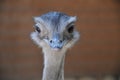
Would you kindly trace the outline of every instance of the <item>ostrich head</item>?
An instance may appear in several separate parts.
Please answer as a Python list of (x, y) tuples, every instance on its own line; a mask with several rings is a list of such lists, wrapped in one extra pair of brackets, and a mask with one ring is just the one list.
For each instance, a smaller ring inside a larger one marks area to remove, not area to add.
[(49, 12), (49, 13), (36, 17), (34, 17), (34, 21), (35, 23), (34, 25), (35, 31), (31, 33), (31, 37), (34, 42), (40, 47), (41, 47), (46, 50), (48, 50), (48, 49), (53, 51), (57, 51), (66, 50), (72, 46), (73, 46), (73, 45), (79, 38), (79, 34), (76, 30), (75, 27), (76, 17), (69, 16), (63, 13), (59, 12)]

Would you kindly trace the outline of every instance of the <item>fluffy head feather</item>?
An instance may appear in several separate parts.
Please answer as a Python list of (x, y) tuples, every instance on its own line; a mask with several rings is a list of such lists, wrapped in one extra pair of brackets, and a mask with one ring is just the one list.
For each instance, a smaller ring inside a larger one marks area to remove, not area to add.
[(61, 50), (70, 48), (79, 38), (79, 34), (75, 29), (75, 27), (76, 17), (69, 16), (63, 13), (59, 12), (50, 12), (48, 13), (47, 13), (43, 15), (36, 17), (34, 17), (34, 23), (35, 21), (34, 29), (35, 27), (35, 32), (32, 32), (31, 35), (32, 40), (39, 46), (46, 50), (49, 49), (53, 50), (57, 50), (61, 51)]

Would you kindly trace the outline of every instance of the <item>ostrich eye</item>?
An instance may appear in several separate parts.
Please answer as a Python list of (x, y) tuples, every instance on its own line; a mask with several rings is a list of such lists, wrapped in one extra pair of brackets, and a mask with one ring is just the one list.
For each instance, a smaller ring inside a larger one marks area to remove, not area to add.
[(74, 25), (73, 25), (69, 27), (68, 30), (69, 33), (72, 33), (74, 29)]
[(39, 33), (41, 32), (40, 28), (37, 26), (35, 26), (36, 31)]

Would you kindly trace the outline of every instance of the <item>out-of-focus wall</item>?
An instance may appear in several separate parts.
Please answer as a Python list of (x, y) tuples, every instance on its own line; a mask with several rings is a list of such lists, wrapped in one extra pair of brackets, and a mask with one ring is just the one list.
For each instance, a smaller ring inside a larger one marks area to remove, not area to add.
[(30, 39), (30, 33), (34, 30), (33, 27), (33, 22), (32, 17), (34, 16), (38, 16), (44, 13), (51, 11), (58, 11), (66, 13), (70, 15), (74, 15), (78, 17), (78, 20), (76, 24), (76, 27), (79, 31), (81, 36), (79, 41), (76, 45), (76, 46), (72, 48), (68, 52), (66, 59), (65, 66), (65, 77), (77, 77), (87, 75), (95, 76), (108, 75), (119, 75), (120, 69), (120, 1), (118, 0), (58, 0), (60, 1), (54, 0), (0, 0), (0, 80), (40, 80), (42, 75), (43, 62), (43, 58), (41, 53), (41, 49), (36, 46)]

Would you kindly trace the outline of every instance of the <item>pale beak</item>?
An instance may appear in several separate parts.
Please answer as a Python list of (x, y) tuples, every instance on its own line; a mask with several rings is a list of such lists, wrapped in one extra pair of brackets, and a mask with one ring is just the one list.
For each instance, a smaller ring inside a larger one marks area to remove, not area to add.
[(57, 34), (54, 34), (52, 38), (49, 42), (50, 47), (54, 49), (61, 49), (63, 47), (64, 43), (59, 34), (55, 33)]

